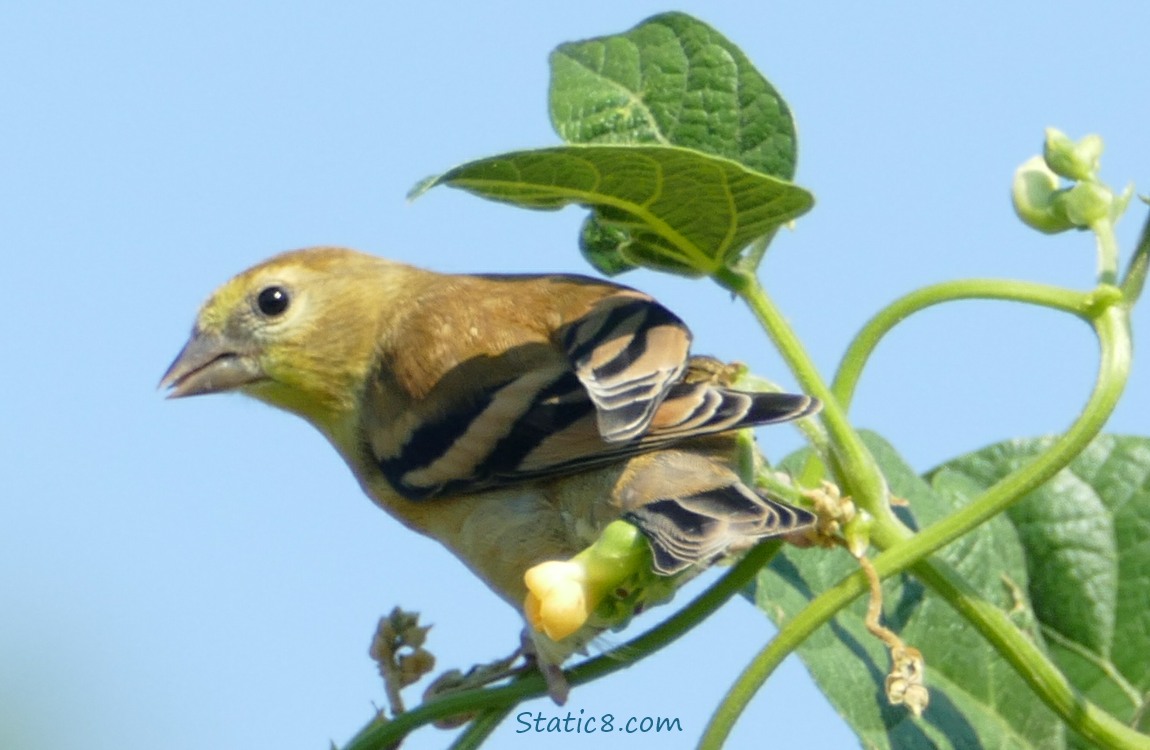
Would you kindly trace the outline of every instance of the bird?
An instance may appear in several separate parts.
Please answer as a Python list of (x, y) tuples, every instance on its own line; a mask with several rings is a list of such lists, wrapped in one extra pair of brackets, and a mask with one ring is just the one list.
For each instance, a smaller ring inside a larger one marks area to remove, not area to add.
[(172, 398), (237, 391), (301, 417), (322, 432), (346, 462), (367, 496), (407, 528), (437, 540), (529, 622), (525, 632), (556, 703), (566, 698), (559, 665), (611, 624), (591, 613), (570, 627), (549, 628), (539, 621), (540, 595), (528, 587), (529, 573), (578, 556), (612, 523), (624, 522), (640, 532), (653, 580), (677, 581), (766, 537), (786, 535), (813, 525), (814, 514), (772, 496), (740, 477), (735, 459), (735, 433), (741, 428), (801, 419), (819, 411), (819, 401), (807, 395), (739, 390), (726, 381), (723, 362), (690, 353), (692, 333), (681, 319), (643, 291), (580, 275), (444, 274), (345, 248), (317, 247), (280, 253), (225, 282), (199, 309), (190, 338), (160, 380)]

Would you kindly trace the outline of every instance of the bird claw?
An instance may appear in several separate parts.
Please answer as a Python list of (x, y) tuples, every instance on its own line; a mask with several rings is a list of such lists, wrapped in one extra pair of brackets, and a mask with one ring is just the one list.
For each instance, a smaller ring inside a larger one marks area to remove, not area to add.
[[(457, 669), (448, 670), (436, 678), (423, 693), (423, 701), (427, 702), (448, 694), (485, 687), (499, 681), (522, 673), (530, 667), (530, 660), (521, 646), (507, 657), (486, 664), (474, 665), (465, 674)], [(435, 726), (442, 729), (450, 729), (460, 726), (474, 718), (474, 711), (445, 717), (434, 722)], [(518, 666), (512, 666), (521, 657), (525, 657), (525, 664)]]
[(533, 666), (537, 668), (546, 683), (548, 694), (556, 705), (562, 706), (566, 703), (570, 690), (570, 686), (563, 671), (559, 665), (541, 659), (530, 626), (521, 631), (521, 644), (516, 653), (524, 656), (528, 667)]
[(480, 688), (521, 673), (526, 669), (528, 665), (512, 666), (524, 654), (521, 647), (508, 657), (485, 664), (474, 665), (465, 674), (457, 669), (448, 670), (435, 679), (425, 691), (423, 696), (425, 701), (435, 698), (447, 693)]

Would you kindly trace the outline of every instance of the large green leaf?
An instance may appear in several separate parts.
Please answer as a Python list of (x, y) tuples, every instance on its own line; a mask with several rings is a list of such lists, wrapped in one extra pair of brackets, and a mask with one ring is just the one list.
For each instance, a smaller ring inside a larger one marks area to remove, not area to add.
[(610, 241), (629, 263), (658, 267), (689, 275), (711, 274), (730, 263), (747, 244), (808, 210), (814, 201), (808, 192), (792, 184), (749, 169), (737, 162), (684, 148), (654, 145), (636, 146), (605, 145), (599, 146), (570, 146), (509, 153), (464, 164), (416, 187), (413, 196), (443, 183), (484, 197), (533, 209), (556, 209), (573, 203), (592, 208), (607, 231), (616, 231)]
[[(794, 175), (797, 152), (794, 123), (786, 103), (739, 49), (711, 27), (683, 13), (667, 13), (648, 19), (626, 33), (562, 44), (551, 55), (550, 107), (553, 125), (564, 141), (577, 144), (657, 144), (678, 146), (735, 161), (760, 174), (790, 180)], [(608, 210), (594, 206), (581, 232), (580, 247), (585, 257), (600, 271), (611, 276), (641, 265), (688, 275), (712, 273), (717, 266), (686, 262), (667, 246), (661, 233), (631, 229)], [(730, 266), (748, 243), (762, 236), (764, 246), (777, 223), (761, 235), (746, 237), (710, 256)], [(747, 254), (745, 262), (756, 266), (763, 253)], [(710, 201), (684, 205), (705, 211)]]
[[(1052, 657), (1072, 683), (1094, 702), (1123, 721), (1135, 724), (1143, 733), (1150, 729), (1150, 478), (1150, 437), (1100, 436), (1052, 480), (1011, 507), (1006, 515), (1016, 531), (1025, 557), (1029, 583), (1028, 593)], [(931, 473), (933, 483), (966, 482), (977, 493), (1048, 448), (1051, 438), (1003, 442), (943, 465)]]
[(550, 108), (553, 125), (563, 140), (572, 143), (651, 143), (682, 146), (735, 160), (754, 170), (789, 181), (795, 174), (796, 152), (795, 125), (786, 103), (739, 49), (713, 28), (683, 13), (667, 13), (648, 19), (626, 33), (563, 44), (551, 54)]
[[(1113, 715), (1146, 731), (1150, 726), (1150, 585), (1150, 438), (1101, 436), (1051, 481), (1020, 500), (1006, 512), (938, 553), (1044, 647), (1076, 688)], [(944, 603), (906, 576), (884, 583), (885, 621), (925, 655), (932, 702), (922, 720), (913, 720), (905, 710), (885, 706), (881, 686), (888, 657), (862, 626), (863, 602), (857, 602), (809, 639), (798, 651), (818, 683), (868, 747), (1013, 747), (1026, 748), (1089, 747), (1075, 734), (1064, 740), (1058, 721), (972, 628)], [(921, 527), (937, 521), (1049, 447), (1051, 438), (1006, 441), (952, 461), (919, 478), (880, 438), (865, 435), (894, 492), (910, 501), (908, 520)], [(856, 566), (844, 552), (787, 550), (760, 577), (753, 594), (760, 607), (779, 623)], [(785, 465), (796, 466), (802, 455), (788, 458)]]
[[(709, 26), (682, 13), (668, 13), (651, 18), (626, 33), (560, 45), (552, 54), (551, 113), (556, 130), (572, 146), (510, 153), (465, 164), (415, 187), (413, 196), (439, 184), (463, 188), (481, 196), (527, 208), (552, 209), (576, 203), (592, 210), (579, 237), (581, 251), (598, 270), (613, 275), (640, 265), (691, 276), (708, 275), (732, 266), (754, 267), (777, 228), (810, 209), (813, 196), (788, 181), (794, 174), (796, 155), (795, 126), (785, 102), (735, 45)], [(759, 239), (756, 252), (743, 252)]]
[[(914, 719), (903, 706), (888, 706), (882, 686), (890, 661), (885, 648), (864, 628), (865, 601), (857, 601), (812, 635), (799, 649), (799, 654), (829, 700), (855, 730), (866, 748), (1025, 748), (1030, 750), (1065, 747), (1064, 731), (1059, 720), (963, 618), (911, 576), (903, 575), (884, 581), (884, 623), (924, 653), (931, 703), (921, 719)], [(939, 553), (990, 601), (1010, 612), (1016, 623), (1041, 645), (1042, 638), (1025, 595), (1029, 582), (1024, 549), (1015, 529), (1005, 517), (999, 517)], [(750, 596), (778, 624), (804, 607), (812, 598), (858, 567), (845, 551), (787, 549), (761, 574)], [(906, 515), (910, 524), (923, 527), (952, 512), (980, 488), (972, 479), (952, 472), (928, 485), (880, 438), (863, 436), (882, 468), (894, 494), (909, 501)], [(790, 456), (783, 466), (796, 468), (805, 455)]]

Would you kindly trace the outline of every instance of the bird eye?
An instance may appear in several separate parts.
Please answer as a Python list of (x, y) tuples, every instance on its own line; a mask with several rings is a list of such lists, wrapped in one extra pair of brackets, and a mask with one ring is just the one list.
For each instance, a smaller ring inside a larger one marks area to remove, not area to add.
[(290, 297), (286, 289), (280, 286), (269, 286), (260, 291), (257, 297), (257, 307), (262, 314), (269, 317), (275, 317), (280, 315), (288, 309), (290, 302)]

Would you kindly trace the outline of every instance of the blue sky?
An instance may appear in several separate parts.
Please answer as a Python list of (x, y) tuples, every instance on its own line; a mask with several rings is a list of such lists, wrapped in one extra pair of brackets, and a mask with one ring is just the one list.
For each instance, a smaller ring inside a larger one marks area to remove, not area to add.
[[(499, 657), (517, 643), (517, 617), (440, 548), (403, 530), (367, 501), (333, 451), (304, 423), (232, 396), (166, 402), (154, 384), (184, 341), (197, 306), (218, 283), (276, 251), (315, 244), (343, 244), (442, 270), (587, 272), (573, 243), (581, 213), (525, 213), (441, 188), (409, 205), (404, 194), (419, 179), (470, 158), (557, 142), (546, 117), (547, 53), (559, 42), (620, 31), (669, 6), (643, 2), (461, 4), (427, 0), (391, 11), (382, 3), (6, 3), (0, 12), (0, 213), (4, 313), (0, 319), (0, 745), (13, 748), (318, 748), (350, 738), (384, 696), (366, 649), (377, 617), (397, 603), (423, 612), (443, 668)], [(791, 103), (801, 133), (798, 181), (817, 195), (817, 208), (777, 240), (762, 269), (767, 286), (828, 375), (855, 329), (885, 302), (918, 286), (959, 276), (1017, 277), (1082, 288), (1093, 284), (1093, 248), (1087, 235), (1043, 237), (1020, 226), (1009, 209), (1008, 182), (1016, 165), (1038, 150), (1044, 126), (1105, 136), (1104, 176), (1150, 190), (1144, 59), (1150, 8), (1143, 4), (999, 4), (683, 2), (676, 7), (702, 18), (737, 42)], [(880, 431), (922, 470), (999, 439), (1058, 431), (1073, 417), (1093, 378), (1094, 344), (1087, 328), (1047, 312), (969, 303), (931, 311), (899, 328), (879, 350), (852, 410), (856, 423)], [(737, 600), (684, 640), (651, 660), (574, 694), (568, 707), (594, 714), (679, 717), (684, 736), (555, 737), (558, 746), (683, 747), (696, 739), (717, 699), (773, 630), (748, 604)], [(693, 326), (698, 351), (746, 361), (768, 378), (792, 382), (746, 312), (714, 286), (640, 272), (622, 279), (659, 297)], [(788, 663), (755, 699), (731, 746), (849, 747), (852, 737), (796, 663)], [(1150, 382), (1140, 361), (1111, 430), (1147, 434)], [(794, 431), (778, 427), (761, 435), (766, 451), (779, 457), (800, 444)], [(532, 747), (510, 721), (491, 746)], [(1128, 250), (1145, 212), (1136, 205), (1119, 233)], [(440, 747), (445, 738), (431, 729), (404, 747)]]

